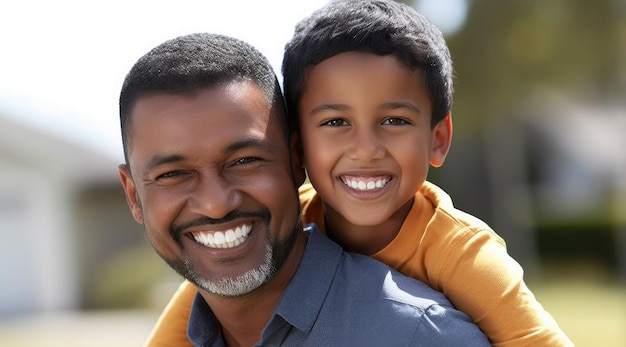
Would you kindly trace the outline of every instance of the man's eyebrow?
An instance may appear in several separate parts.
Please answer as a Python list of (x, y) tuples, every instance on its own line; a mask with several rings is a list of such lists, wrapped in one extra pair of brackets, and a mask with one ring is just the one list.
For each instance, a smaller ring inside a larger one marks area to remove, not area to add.
[(381, 108), (383, 109), (392, 110), (403, 108), (406, 108), (415, 112), (419, 114), (423, 114), (420, 108), (416, 105), (410, 102), (391, 102), (389, 103), (383, 104)]
[[(274, 146), (272, 146), (266, 141), (253, 138), (235, 142), (229, 145), (224, 148), (223, 153), (228, 154), (234, 153), (235, 151), (247, 148), (256, 148), (269, 151), (273, 153), (275, 151)], [(171, 155), (156, 155), (151, 158), (147, 165), (147, 170), (152, 170), (162, 165), (184, 161), (186, 159), (183, 155), (177, 154), (173, 154)]]
[(171, 163), (180, 162), (184, 160), (185, 158), (181, 155), (176, 154), (172, 155), (156, 155), (151, 158), (147, 165), (147, 169), (150, 170), (162, 165)]
[(241, 149), (250, 148), (256, 148), (269, 151), (273, 153), (275, 150), (274, 146), (271, 146), (269, 142), (267, 141), (255, 138), (251, 138), (239, 141), (238, 141), (226, 146), (223, 152), (229, 154)]

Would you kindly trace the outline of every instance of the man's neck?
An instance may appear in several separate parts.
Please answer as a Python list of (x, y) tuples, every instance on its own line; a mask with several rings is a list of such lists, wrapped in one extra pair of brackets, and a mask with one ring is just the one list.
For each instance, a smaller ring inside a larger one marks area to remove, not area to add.
[(222, 297), (207, 293), (201, 290), (201, 294), (213, 312), (221, 329), (222, 337), (228, 347), (252, 346), (260, 340), (263, 330), (269, 321), (285, 290), (289, 284), (298, 267), (306, 246), (307, 238), (304, 233), (300, 233), (291, 252), (279, 272), (267, 283), (250, 294), (239, 297)]

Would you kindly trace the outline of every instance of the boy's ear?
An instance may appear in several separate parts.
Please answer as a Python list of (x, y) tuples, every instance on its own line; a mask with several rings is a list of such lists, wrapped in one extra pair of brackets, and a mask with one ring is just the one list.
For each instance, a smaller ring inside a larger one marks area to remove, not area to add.
[(134, 218), (138, 223), (143, 224), (143, 221), (141, 208), (141, 204), (136, 187), (132, 178), (131, 173), (129, 168), (126, 164), (122, 164), (118, 166), (118, 171), (121, 183), (123, 188), (125, 192), (126, 199), (129, 206), (132, 214)]
[(295, 182), (298, 187), (303, 184), (306, 178), (306, 174), (304, 162), (304, 157), (302, 145), (299, 135), (297, 131), (292, 131), (290, 135), (290, 147), (292, 168), (296, 182)]
[(448, 113), (445, 118), (438, 122), (432, 130), (432, 141), (429, 162), (434, 167), (438, 167), (442, 166), (449, 151), (451, 144), (453, 130), (451, 113)]

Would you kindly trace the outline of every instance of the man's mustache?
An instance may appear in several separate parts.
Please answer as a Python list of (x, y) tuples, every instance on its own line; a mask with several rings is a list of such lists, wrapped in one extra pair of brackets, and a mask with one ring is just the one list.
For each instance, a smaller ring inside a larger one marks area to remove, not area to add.
[(261, 210), (251, 211), (233, 210), (223, 217), (218, 219), (214, 219), (206, 216), (199, 217), (190, 221), (172, 226), (170, 232), (173, 238), (180, 244), (181, 234), (185, 229), (200, 226), (210, 226), (228, 223), (234, 220), (246, 218), (258, 218), (262, 220), (267, 224), (269, 224), (270, 218), (270, 213), (268, 209), (259, 209)]

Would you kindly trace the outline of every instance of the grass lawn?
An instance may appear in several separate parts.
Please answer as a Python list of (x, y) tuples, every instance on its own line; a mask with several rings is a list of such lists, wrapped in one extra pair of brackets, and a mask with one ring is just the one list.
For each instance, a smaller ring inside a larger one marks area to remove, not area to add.
[[(538, 299), (553, 316), (577, 347), (626, 347), (626, 285), (618, 285), (599, 269), (570, 265), (547, 271), (542, 270), (542, 276), (533, 281), (527, 281), (529, 286)], [(120, 347), (140, 346), (148, 335), (161, 310), (146, 312), (78, 312), (10, 320), (0, 320), (0, 346), (5, 347), (72, 347), (76, 346), (105, 347), (113, 346)], [(170, 299), (170, 292), (163, 298)]]
[(552, 279), (528, 283), (531, 289), (542, 304), (548, 310), (577, 347), (593, 347), (597, 346), (618, 347), (626, 346), (626, 285), (620, 285), (608, 279), (584, 275), (574, 277), (570, 275), (556, 277)]

